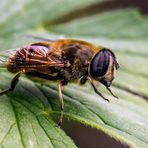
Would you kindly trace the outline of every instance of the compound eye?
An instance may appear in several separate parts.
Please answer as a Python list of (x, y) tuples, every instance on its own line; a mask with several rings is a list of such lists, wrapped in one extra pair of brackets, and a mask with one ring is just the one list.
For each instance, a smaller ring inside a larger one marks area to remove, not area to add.
[(110, 56), (112, 56), (112, 53), (107, 49), (103, 49), (95, 55), (90, 64), (90, 73), (91, 77), (93, 77), (95, 79), (99, 80), (99, 78), (103, 77), (105, 74), (107, 72), (110, 60)]

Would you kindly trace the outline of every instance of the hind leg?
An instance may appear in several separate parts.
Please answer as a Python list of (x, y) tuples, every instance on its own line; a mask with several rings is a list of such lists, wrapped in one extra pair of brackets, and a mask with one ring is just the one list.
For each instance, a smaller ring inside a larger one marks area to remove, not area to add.
[(64, 102), (62, 94), (62, 83), (60, 82), (58, 82), (58, 94), (60, 102), (60, 109), (61, 111), (60, 118), (57, 124), (58, 127), (61, 127), (63, 121), (64, 111)]
[(0, 92), (0, 96), (9, 92), (13, 91), (15, 88), (18, 82), (19, 78), (21, 74), (21, 72), (15, 75), (15, 76), (11, 81), (10, 87)]

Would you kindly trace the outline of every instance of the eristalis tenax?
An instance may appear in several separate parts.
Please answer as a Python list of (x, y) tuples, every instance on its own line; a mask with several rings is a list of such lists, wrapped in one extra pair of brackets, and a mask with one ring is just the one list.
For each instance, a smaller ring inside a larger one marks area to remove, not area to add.
[(0, 95), (6, 94), (8, 92), (13, 91), (18, 82), (19, 78), (22, 74), (45, 79), (53, 81), (57, 81), (58, 94), (60, 102), (61, 113), (59, 121), (57, 125), (60, 127), (62, 123), (63, 119), (64, 102), (62, 95), (62, 85), (66, 85), (70, 82), (78, 82), (82, 85), (89, 81), (93, 88), (95, 92), (105, 100), (110, 101), (102, 95), (98, 90), (96, 86), (96, 81), (102, 83), (113, 96), (116, 97), (112, 92), (109, 87), (110, 87), (115, 75), (115, 72), (119, 67), (115, 54), (109, 49), (101, 47), (98, 47), (90, 43), (81, 40), (65, 39), (59, 39), (53, 41), (51, 40), (33, 43), (18, 49), (8, 50), (0, 53), (0, 58), (1, 66), (6, 67), (9, 72), (16, 73), (14, 77), (11, 82), (10, 87), (0, 92)]

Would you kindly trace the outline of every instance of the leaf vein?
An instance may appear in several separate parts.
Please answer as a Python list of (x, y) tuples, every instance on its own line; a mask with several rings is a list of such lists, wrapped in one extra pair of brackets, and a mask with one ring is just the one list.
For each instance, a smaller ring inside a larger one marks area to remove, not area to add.
[(11, 131), (16, 123), (16, 122), (12, 124), (9, 129), (5, 135), (2, 139), (0, 143), (1, 146), (2, 144), (3, 143), (5, 139)]
[(18, 116), (14, 105), (12, 100), (10, 98), (10, 103), (11, 103), (14, 114), (15, 115), (16, 123), (19, 133), (21, 142), (23, 147), (25, 148), (25, 144), (23, 140), (23, 138), (20, 127), (19, 122), (17, 118), (17, 116)]

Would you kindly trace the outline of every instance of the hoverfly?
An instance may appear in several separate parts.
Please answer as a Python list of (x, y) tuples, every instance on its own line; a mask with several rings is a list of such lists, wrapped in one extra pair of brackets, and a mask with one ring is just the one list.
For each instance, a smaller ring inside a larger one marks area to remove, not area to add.
[(115, 71), (120, 67), (117, 61), (114, 53), (109, 49), (105, 48), (97, 47), (87, 42), (79, 40), (65, 39), (60, 39), (52, 41), (51, 40), (33, 43), (24, 47), (12, 50), (5, 51), (0, 53), (0, 58), (1, 66), (7, 67), (8, 72), (17, 73), (12, 80), (9, 88), (2, 91), (0, 95), (6, 94), (8, 92), (13, 91), (18, 82), (19, 78), (22, 74), (54, 81), (57, 81), (58, 94), (60, 102), (61, 114), (58, 124), (59, 128), (62, 124), (63, 118), (64, 103), (62, 95), (62, 86), (67, 84), (70, 82), (79, 82), (80, 84), (84, 84), (89, 81), (93, 88), (95, 92), (105, 100), (110, 101), (102, 95), (97, 89), (95, 81), (102, 83), (113, 96), (116, 97), (112, 92), (109, 87), (110, 87), (115, 75)]

